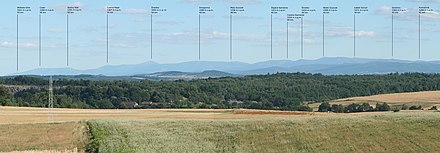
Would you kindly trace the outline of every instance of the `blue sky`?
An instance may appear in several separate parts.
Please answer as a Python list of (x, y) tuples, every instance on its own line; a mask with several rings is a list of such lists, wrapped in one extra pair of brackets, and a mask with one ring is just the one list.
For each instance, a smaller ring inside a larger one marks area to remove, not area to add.
[[(286, 60), (287, 31), (289, 31), (289, 60), (300, 60), (300, 20), (290, 22), (287, 28), (286, 13), (301, 13), (301, 6), (307, 6), (317, 11), (304, 16), (304, 59), (316, 59), (322, 57), (322, 6), (337, 6), (339, 11), (325, 15), (325, 54), (329, 57), (353, 57), (353, 6), (368, 6), (368, 11), (356, 15), (356, 46), (357, 58), (390, 58), (412, 60), (418, 60), (418, 6), (428, 6), (434, 10), (421, 15), (421, 40), (422, 60), (440, 60), (439, 46), (440, 30), (440, 0), (434, 0), (332, 0), (321, 1), (315, 0), (161, 0), (133, 0), (127, 1), (105, 0), (95, 1), (18, 0), (14, 1), (4, 1), (0, 7), (2, 22), (0, 26), (0, 76), (16, 72), (16, 6), (29, 6), (33, 10), (19, 15), (19, 72), (39, 68), (66, 68), (66, 6), (79, 6), (83, 11), (69, 15), (69, 29), (70, 67), (77, 69), (89, 69), (107, 65), (132, 64), (153, 61), (160, 63), (172, 63), (198, 60), (198, 6), (209, 6), (214, 10), (201, 15), (201, 61), (229, 61), (229, 10), (231, 6), (243, 6), (245, 11), (233, 16), (233, 61), (238, 61), (252, 63), (271, 59), (270, 19), (272, 6), (287, 6), (289, 10), (273, 15), (273, 60)], [(109, 15), (109, 64), (106, 60), (106, 6), (119, 6), (123, 11)], [(39, 66), (39, 6), (43, 6), (56, 10), (42, 15), (42, 67)], [(153, 15), (153, 59), (150, 59), (150, 6), (158, 6), (167, 10)], [(394, 57), (391, 56), (391, 9), (398, 6), (407, 10), (394, 16)]]

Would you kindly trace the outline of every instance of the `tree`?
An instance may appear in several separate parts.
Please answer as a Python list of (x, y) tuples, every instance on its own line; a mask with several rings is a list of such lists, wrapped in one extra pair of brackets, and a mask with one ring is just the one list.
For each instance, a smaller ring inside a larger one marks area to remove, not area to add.
[(363, 103), (363, 104), (359, 106), (358, 111), (361, 112), (369, 112), (373, 110), (373, 109), (370, 105), (369, 103)]
[(349, 105), (346, 107), (346, 112), (348, 113), (355, 112), (359, 112), (358, 108), (359, 108), (360, 105), (355, 103), (353, 103)]
[(329, 103), (330, 102), (324, 102), (320, 104), (318, 110), (320, 112), (326, 112), (331, 111), (331, 107)]
[(0, 86), (0, 105), (2, 106), (6, 105), (9, 100), (11, 96), (11, 95), (6, 88)]
[(343, 105), (339, 104), (333, 104), (331, 108), (331, 111), (337, 113), (344, 113), (345, 109)]
[(410, 108), (405, 104), (404, 104), (401, 106), (401, 110), (408, 110)]
[(108, 100), (100, 100), (95, 103), (97, 103), (97, 107), (101, 109), (110, 109), (115, 108), (113, 104)]
[(438, 110), (437, 107), (438, 106), (433, 106), (428, 110)]
[(418, 106), (414, 105), (410, 107), (409, 106), (409, 110), (421, 110), (422, 109), (421, 105)]
[(386, 103), (382, 103), (384, 104), (377, 103), (376, 106), (376, 111), (390, 111), (391, 109), (391, 107)]
[[(93, 80), (80, 80), (81, 76), (75, 76), (70, 79), (60, 79), (55, 81), (54, 96), (58, 98), (55, 107), (94, 108), (119, 108), (120, 103), (129, 101), (138, 102), (152, 101), (160, 103), (147, 107), (162, 108), (174, 107), (176, 108), (197, 107), (201, 106), (209, 108), (228, 108), (232, 107), (241, 108), (290, 110), (309, 110), (303, 102), (322, 102), (337, 99), (356, 96), (365, 96), (386, 93), (423, 91), (430, 90), (440, 90), (440, 74), (404, 73), (394, 73), (386, 75), (336, 75), (326, 76), (319, 74), (293, 73), (278, 73), (265, 75), (255, 75), (240, 77), (230, 77), (173, 81), (167, 80), (158, 81), (142, 80), (127, 81), (123, 80), (104, 80), (98, 77)], [(0, 105), (8, 105), (42, 107), (47, 106), (47, 88), (37, 88), (21, 90), (13, 94), (4, 94), (5, 90), (0, 88)], [(23, 85), (36, 86), (47, 85), (47, 80), (40, 77), (26, 76), (0, 78), (0, 84), (13, 85)], [(348, 106), (332, 105), (326, 103), (321, 106), (320, 111), (345, 112), (354, 112), (373, 111), (368, 104), (352, 104)], [(379, 103), (377, 109), (383, 111), (390, 110), (388, 104)], [(228, 101), (244, 102), (230, 105)], [(178, 103), (182, 100), (188, 103)], [(415, 106), (415, 109), (422, 109), (418, 107)]]

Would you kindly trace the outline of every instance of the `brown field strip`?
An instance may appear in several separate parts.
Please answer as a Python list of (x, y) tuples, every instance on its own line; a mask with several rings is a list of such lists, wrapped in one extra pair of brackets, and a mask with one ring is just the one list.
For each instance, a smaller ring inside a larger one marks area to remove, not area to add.
[[(114, 109), (110, 110), (96, 109), (67, 109), (57, 108), (53, 109), (54, 119), (55, 122), (65, 122), (98, 119), (154, 119), (158, 118), (165, 119), (241, 119), (264, 118), (289, 118), (293, 115), (296, 117), (315, 115), (319, 115), (323, 113), (298, 112), (286, 111), (277, 111), (255, 110), (240, 109), (236, 110), (230, 109), (215, 109), (217, 110), (209, 109), (142, 109), (118, 110)], [(0, 107), (0, 124), (12, 124), (35, 123), (48, 123), (48, 109), (46, 108), (11, 107)]]
[(86, 134), (87, 128), (84, 123), (76, 122), (66, 122), (68, 123), (57, 124), (59, 123), (51, 124), (8, 124), (0, 125), (0, 143), (0, 152), (5, 151), (15, 151), (38, 150), (66, 150), (63, 152), (75, 152), (75, 150), (83, 150), (84, 145), (88, 139)]

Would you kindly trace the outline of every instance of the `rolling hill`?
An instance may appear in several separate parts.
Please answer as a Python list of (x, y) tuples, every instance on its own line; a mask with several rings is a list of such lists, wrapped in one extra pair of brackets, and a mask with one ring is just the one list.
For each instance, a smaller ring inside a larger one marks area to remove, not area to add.
[(188, 73), (187, 75), (192, 75), (189, 73), (200, 73), (206, 71), (215, 71), (239, 75), (246, 75), (263, 74), (281, 72), (295, 72), (320, 73), (328, 75), (363, 74), (383, 74), (397, 72), (413, 72), (436, 73), (440, 73), (440, 62), (436, 61), (413, 61), (390, 59), (372, 59), (356, 58), (334, 57), (328, 57), (314, 60), (299, 60), (295, 61), (287, 60), (274, 60), (255, 63), (252, 64), (240, 62), (226, 62), (204, 61), (195, 61), (179, 63), (165, 64), (161, 64), (154, 62), (148, 62), (139, 64), (125, 65), (109, 65), (94, 69), (84, 70), (78, 70), (70, 68), (43, 68), (12, 74), (13, 75), (78, 75), (82, 74), (95, 75), (118, 76), (129, 76), (147, 74), (153, 75), (160, 72), (176, 72), (176, 71)]

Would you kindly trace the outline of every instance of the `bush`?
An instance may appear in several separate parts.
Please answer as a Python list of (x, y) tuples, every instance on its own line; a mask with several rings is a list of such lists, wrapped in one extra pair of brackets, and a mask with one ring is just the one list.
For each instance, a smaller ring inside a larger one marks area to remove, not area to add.
[(344, 113), (345, 111), (345, 109), (343, 105), (339, 104), (333, 104), (331, 108), (331, 111), (337, 113)]
[(410, 107), (409, 106), (409, 110), (422, 110), (422, 109), (421, 105), (418, 106), (414, 105)]
[(401, 110), (408, 110), (410, 108), (405, 104), (404, 104), (401, 106)]
[(438, 106), (433, 106), (428, 110), (438, 110), (437, 107)]
[(324, 102), (322, 103), (321, 103), (318, 109), (319, 112), (326, 112), (331, 111), (331, 107), (329, 103), (330, 102)]
[(373, 111), (373, 108), (368, 104), (370, 103), (364, 103), (360, 105), (360, 104), (353, 103), (349, 105), (348, 105), (345, 110), (345, 112), (366, 112)]
[(400, 112), (401, 108), (402, 107), (396, 106), (394, 106), (392, 110), (394, 111), (392, 112)]
[(376, 109), (374, 110), (379, 111), (390, 111), (391, 109), (391, 107), (386, 103), (382, 103), (384, 104), (377, 103), (376, 105)]

